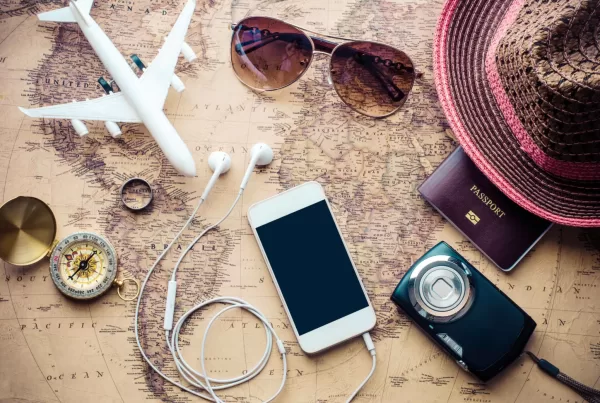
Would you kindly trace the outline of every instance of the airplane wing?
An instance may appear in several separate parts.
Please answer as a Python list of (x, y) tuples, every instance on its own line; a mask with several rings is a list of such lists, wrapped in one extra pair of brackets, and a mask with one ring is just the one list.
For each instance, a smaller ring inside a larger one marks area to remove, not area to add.
[[(38, 18), (42, 21), (65, 22), (77, 22), (72, 12), (70, 7), (62, 8), (38, 14)], [(89, 14), (93, 4), (93, 0), (77, 0), (76, 2), (82, 11)]]
[(140, 79), (144, 86), (152, 97), (154, 104), (162, 108), (166, 99), (171, 80), (182, 48), (189, 25), (195, 9), (196, 4), (196, 0), (189, 0), (174, 25), (165, 42), (155, 58), (145, 70)]
[(133, 123), (139, 123), (141, 120), (135, 111), (130, 105), (121, 92), (119, 92), (91, 100), (61, 104), (33, 109), (26, 109), (19, 107), (22, 112), (31, 117), (65, 119), (94, 120)]

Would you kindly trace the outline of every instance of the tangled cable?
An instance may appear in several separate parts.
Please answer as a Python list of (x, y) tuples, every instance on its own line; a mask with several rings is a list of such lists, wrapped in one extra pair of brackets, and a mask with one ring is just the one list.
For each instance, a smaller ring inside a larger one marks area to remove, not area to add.
[[(214, 402), (221, 402), (214, 391), (229, 388), (250, 380), (259, 374), (268, 362), (273, 343), (273, 337), (275, 337), (277, 347), (282, 357), (283, 365), (283, 374), (280, 386), (276, 393), (264, 402), (271, 402), (280, 394), (285, 384), (287, 371), (287, 363), (285, 347), (266, 318), (253, 306), (241, 299), (232, 297), (219, 297), (200, 303), (186, 312), (175, 325), (169, 345), (172, 354), (179, 371), (186, 381), (209, 392)], [(246, 373), (240, 376), (228, 379), (217, 379), (208, 377), (205, 365), (205, 346), (209, 331), (212, 325), (219, 316), (234, 308), (244, 309), (256, 316), (264, 325), (266, 337), (266, 347), (262, 356), (255, 366)], [(182, 326), (194, 312), (214, 303), (229, 304), (216, 313), (209, 322), (205, 330), (200, 352), (201, 356), (202, 374), (195, 370), (186, 362), (181, 353), (179, 345), (179, 334)], [(169, 331), (166, 331), (167, 341), (169, 337)], [(220, 384), (214, 387), (211, 382)]]
[[(216, 395), (215, 391), (229, 388), (250, 380), (257, 376), (267, 364), (273, 345), (273, 336), (283, 362), (283, 372), (281, 385), (275, 394), (265, 402), (270, 402), (280, 394), (284, 386), (287, 375), (287, 363), (285, 347), (266, 317), (256, 308), (242, 299), (233, 297), (220, 297), (205, 301), (195, 306), (183, 314), (176, 324), (171, 333), (176, 292), (176, 275), (179, 267), (186, 255), (201, 238), (208, 232), (217, 227), (229, 216), (241, 197), (243, 190), (240, 190), (235, 200), (225, 215), (214, 224), (206, 228), (188, 245), (179, 258), (173, 270), (169, 284), (167, 299), (167, 307), (165, 313), (165, 331), (168, 347), (173, 357), (176, 367), (183, 378), (192, 385), (207, 391), (210, 395), (205, 394), (184, 385), (169, 377), (153, 364), (142, 347), (139, 332), (139, 314), (141, 302), (148, 280), (162, 259), (192, 221), (205, 198), (200, 199), (192, 214), (178, 233), (156, 260), (149, 270), (141, 285), (136, 307), (134, 322), (136, 341), (141, 355), (151, 368), (166, 381), (196, 396), (219, 403), (224, 402)], [(261, 358), (254, 367), (245, 374), (229, 379), (219, 379), (208, 377), (205, 364), (205, 346), (208, 333), (215, 320), (224, 313), (235, 308), (244, 309), (254, 315), (263, 323), (267, 340), (265, 350)], [(213, 303), (227, 304), (209, 322), (205, 330), (200, 352), (202, 372), (195, 370), (183, 357), (179, 344), (180, 329), (193, 313)]]

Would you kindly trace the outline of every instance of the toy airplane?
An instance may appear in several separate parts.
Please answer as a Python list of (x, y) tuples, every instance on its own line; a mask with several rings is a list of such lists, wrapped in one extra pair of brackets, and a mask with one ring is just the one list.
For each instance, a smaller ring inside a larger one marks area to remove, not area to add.
[(180, 79), (175, 75), (174, 70), (180, 53), (190, 62), (196, 58), (195, 53), (184, 41), (196, 4), (196, 0), (189, 0), (174, 25), (159, 53), (147, 69), (135, 54), (131, 58), (144, 73), (139, 78), (115, 46), (89, 14), (94, 0), (79, 0), (70, 2), (68, 7), (39, 14), (39, 19), (44, 21), (67, 22), (76, 22), (121, 91), (112, 93), (112, 86), (105, 82), (103, 78), (99, 80), (108, 95), (95, 99), (33, 109), (18, 108), (30, 117), (43, 118), (70, 119), (73, 127), (80, 136), (88, 135), (88, 130), (82, 120), (103, 120), (108, 131), (115, 138), (121, 135), (121, 131), (116, 122), (144, 123), (167, 158), (177, 171), (186, 176), (196, 176), (195, 162), (188, 148), (166, 116), (163, 109), (169, 86), (180, 92), (185, 88)]

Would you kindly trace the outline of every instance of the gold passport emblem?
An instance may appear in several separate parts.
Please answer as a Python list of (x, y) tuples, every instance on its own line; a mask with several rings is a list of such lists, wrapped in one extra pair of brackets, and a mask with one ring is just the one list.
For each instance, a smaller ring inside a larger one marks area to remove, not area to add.
[(476, 225), (480, 220), (480, 219), (474, 212), (470, 211), (464, 216), (474, 225)]

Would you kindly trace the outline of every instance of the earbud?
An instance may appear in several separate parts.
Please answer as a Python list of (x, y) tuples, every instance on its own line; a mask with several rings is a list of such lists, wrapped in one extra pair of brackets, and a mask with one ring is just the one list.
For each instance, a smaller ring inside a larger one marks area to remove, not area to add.
[(213, 172), (221, 174), (228, 172), (231, 167), (231, 158), (227, 153), (220, 151), (217, 152), (212, 152), (209, 157), (208, 162), (209, 166)]
[(251, 158), (255, 159), (254, 164), (260, 166), (264, 166), (269, 164), (272, 162), (274, 154), (272, 148), (268, 145), (264, 143), (256, 143), (251, 149)]
[(271, 147), (266, 144), (262, 143), (257, 143), (252, 147), (250, 152), (251, 158), (250, 163), (246, 171), (240, 186), (241, 190), (244, 190), (253, 171), (256, 165), (263, 166), (267, 165), (271, 163), (273, 159), (273, 151)]
[[(256, 166), (264, 166), (270, 164), (273, 159), (273, 150), (267, 144), (261, 143), (257, 143), (251, 148), (250, 153), (251, 159), (248, 167), (244, 175), (240, 188), (243, 192), (255, 167)], [(201, 197), (202, 200), (205, 200), (214, 185), (221, 174), (226, 173), (231, 168), (231, 158), (226, 152), (214, 152), (210, 154), (208, 161), (209, 166), (214, 173), (210, 179)]]
[(231, 166), (231, 158), (227, 153), (218, 151), (220, 152), (212, 152), (209, 157), (208, 162), (210, 168), (214, 172), (207, 185), (201, 197), (201, 199), (205, 200), (214, 185), (221, 174), (228, 172)]

